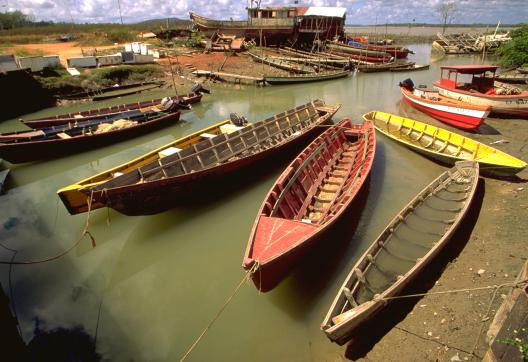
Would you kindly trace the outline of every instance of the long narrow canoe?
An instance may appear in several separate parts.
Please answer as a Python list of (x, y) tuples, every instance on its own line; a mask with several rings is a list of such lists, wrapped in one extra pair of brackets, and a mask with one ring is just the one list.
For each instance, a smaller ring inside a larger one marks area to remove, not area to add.
[(356, 66), (356, 69), (361, 72), (368, 73), (377, 72), (390, 71), (396, 69), (405, 68), (416, 64), (413, 62), (389, 62), (391, 63), (368, 64), (361, 64)]
[(451, 165), (460, 160), (470, 160), (479, 161), (481, 173), (491, 176), (511, 176), (526, 168), (527, 163), (506, 153), (462, 135), (431, 125), (414, 120), (387, 113), (377, 111), (373, 111), (363, 115), (363, 119), (372, 121), (376, 129), (388, 137), (425, 156), (446, 164)]
[[(112, 117), (124, 112), (140, 110), (149, 110), (153, 107), (160, 107), (163, 99), (162, 98), (158, 98), (145, 101), (127, 104), (123, 104), (107, 107), (91, 109), (86, 111), (66, 113), (53, 116), (21, 121), (27, 126), (34, 129), (40, 129), (58, 125), (78, 122), (94, 118)], [(202, 96), (201, 92), (194, 92), (186, 95), (174, 96), (169, 98), (178, 105), (183, 105), (187, 106), (201, 101)], [(207, 93), (210, 91), (206, 90), (204, 91)]]
[(266, 64), (276, 68), (286, 70), (295, 73), (301, 73), (306, 74), (311, 73), (315, 73), (315, 70), (311, 67), (296, 63), (282, 60), (278, 59), (268, 56), (255, 54), (250, 52), (246, 53), (251, 56), (254, 61)]
[(365, 48), (361, 48), (330, 42), (326, 44), (327, 48), (339, 51), (340, 52), (349, 53), (355, 55), (359, 55), (364, 56), (390, 58), (392, 55), (384, 51), (364, 49)]
[(427, 273), (427, 265), (441, 250), (450, 239), (466, 215), (476, 190), (479, 174), (478, 163), (470, 161), (459, 161), (453, 168), (446, 171), (419, 193), (389, 224), (356, 263), (342, 285), (321, 325), (322, 329), (330, 340), (339, 344), (345, 343), (358, 327), (366, 323), (388, 303), (386, 299), (400, 295), (402, 290), (411, 283), (414, 278), (421, 273)]
[(181, 113), (172, 110), (165, 112), (150, 112), (133, 119), (123, 120), (118, 119), (107, 122), (103, 121), (93, 120), (82, 122), (77, 127), (60, 126), (54, 128), (24, 132), (5, 133), (0, 135), (0, 157), (12, 163), (21, 163), (67, 155), (102, 146), (146, 133), (178, 121)]
[(484, 121), (491, 111), (491, 107), (475, 105), (440, 95), (438, 91), (429, 90), (420, 88), (414, 88), (411, 81), (408, 79), (400, 83), (400, 90), (402, 94), (404, 102), (440, 121), (462, 129), (473, 130), (477, 129)]
[(324, 72), (311, 74), (307, 74), (291, 76), (275, 76), (265, 75), (264, 78), (267, 83), (274, 85), (291, 84), (311, 82), (329, 80), (347, 77), (351, 72), (347, 70), (346, 71), (330, 72)]
[(367, 121), (360, 125), (353, 125), (349, 119), (343, 119), (335, 126), (327, 130), (311, 143), (286, 169), (278, 178), (265, 199), (259, 211), (250, 236), (243, 263), (244, 268), (252, 271), (251, 277), (256, 287), (261, 291), (265, 292), (273, 289), (309, 248), (323, 237), (325, 233), (336, 221), (351, 203), (360, 190), (369, 174), (375, 154), (375, 133), (372, 123)]
[(320, 130), (319, 126), (329, 121), (341, 105), (328, 105), (319, 99), (252, 124), (240, 123), (233, 128), (220, 125), (214, 126), (173, 142), (122, 165), (66, 187), (57, 192), (70, 213), (75, 214), (103, 207), (109, 207), (127, 215), (142, 215), (158, 213), (194, 199), (208, 190), (212, 192), (222, 192), (221, 183), (253, 165), (257, 165), (272, 156), (276, 155), (301, 142), (307, 141)]
[(410, 71), (425, 70), (429, 69), (430, 65), (428, 64), (413, 64), (403, 67), (399, 67), (391, 68), (390, 71), (393, 72), (405, 72)]

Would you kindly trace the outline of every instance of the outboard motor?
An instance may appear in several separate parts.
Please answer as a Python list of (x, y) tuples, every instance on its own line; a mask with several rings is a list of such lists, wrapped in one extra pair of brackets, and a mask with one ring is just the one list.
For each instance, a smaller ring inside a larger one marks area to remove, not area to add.
[(233, 124), (237, 126), (241, 127), (247, 124), (248, 122), (248, 120), (246, 118), (235, 113), (231, 113), (230, 116), (230, 118)]
[(175, 105), (173, 100), (169, 97), (163, 97), (161, 101), (161, 105), (164, 111), (169, 111), (173, 109)]
[(203, 84), (197, 83), (193, 83), (192, 88), (191, 86), (191, 91), (194, 93), (205, 93), (210, 94), (210, 90), (206, 89), (201, 85)]
[(405, 87), (404, 88), (410, 91), (413, 91), (414, 89), (414, 85), (413, 81), (409, 78), (408, 78), (399, 83), (400, 88), (401, 87)]
[(180, 99), (176, 99), (174, 102), (176, 107), (179, 109), (185, 109), (190, 110), (192, 108), (191, 104), (186, 103), (182, 100)]

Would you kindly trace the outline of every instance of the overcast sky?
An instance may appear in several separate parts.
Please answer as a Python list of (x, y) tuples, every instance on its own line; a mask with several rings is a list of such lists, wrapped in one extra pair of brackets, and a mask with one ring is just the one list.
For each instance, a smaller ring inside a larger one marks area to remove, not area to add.
[[(120, 22), (118, 2), (120, 2), (124, 22), (133, 22), (150, 19), (173, 17), (188, 19), (190, 10), (201, 15), (217, 19), (245, 19), (248, 0), (244, 0), (0, 0), (1, 12), (18, 10), (31, 15), (37, 20), (69, 21), (73, 20), (78, 23), (91, 22)], [(366, 24), (409, 23), (414, 19), (416, 23), (439, 23), (440, 19), (435, 9), (442, 0), (298, 0), (299, 5), (314, 6), (335, 6), (347, 8), (347, 24)], [(480, 23), (513, 23), (528, 22), (528, 0), (456, 0), (457, 10), (454, 22), (467, 24)], [(294, 0), (262, 0), (261, 6), (294, 4)]]

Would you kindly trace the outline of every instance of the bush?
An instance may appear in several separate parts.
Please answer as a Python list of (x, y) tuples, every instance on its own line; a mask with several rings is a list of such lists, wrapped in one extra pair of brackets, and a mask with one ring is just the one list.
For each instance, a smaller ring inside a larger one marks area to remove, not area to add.
[(121, 43), (128, 42), (136, 40), (136, 34), (135, 34), (131, 32), (127, 29), (117, 29), (107, 32), (106, 37), (110, 42), (115, 43)]
[(512, 31), (511, 34), (512, 40), (504, 43), (494, 52), (500, 57), (500, 66), (507, 68), (513, 68), (520, 67), (528, 63), (528, 24), (524, 24), (519, 28)]
[(140, 64), (135, 66), (122, 66), (99, 69), (94, 71), (91, 77), (92, 80), (100, 84), (108, 84), (121, 83), (126, 80), (135, 81), (135, 80), (139, 81), (163, 74), (162, 68), (156, 66), (148, 65), (141, 66)]

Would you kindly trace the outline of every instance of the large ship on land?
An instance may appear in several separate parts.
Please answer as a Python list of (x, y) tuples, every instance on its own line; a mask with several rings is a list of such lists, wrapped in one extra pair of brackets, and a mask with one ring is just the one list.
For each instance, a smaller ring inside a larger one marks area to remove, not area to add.
[(198, 29), (209, 36), (216, 34), (233, 35), (247, 39), (253, 39), (260, 44), (283, 42), (287, 40), (295, 41), (332, 39), (343, 36), (346, 13), (346, 8), (334, 7), (310, 7), (277, 6), (263, 8), (257, 7), (248, 9), (248, 20), (217, 20), (206, 18), (190, 11), (190, 17)]

